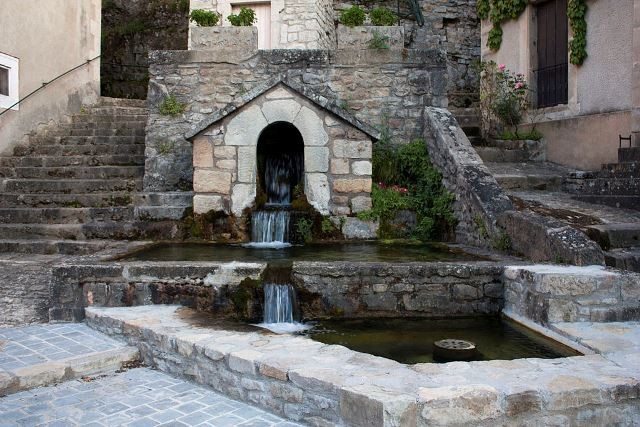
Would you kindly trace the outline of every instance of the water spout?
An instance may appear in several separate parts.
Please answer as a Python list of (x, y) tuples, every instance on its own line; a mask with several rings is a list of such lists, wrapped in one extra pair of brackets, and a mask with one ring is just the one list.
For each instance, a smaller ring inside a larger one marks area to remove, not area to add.
[(252, 213), (252, 243), (256, 244), (265, 243), (287, 243), (289, 240), (289, 234), (290, 212), (286, 210), (268, 210), (266, 211), (260, 211)]

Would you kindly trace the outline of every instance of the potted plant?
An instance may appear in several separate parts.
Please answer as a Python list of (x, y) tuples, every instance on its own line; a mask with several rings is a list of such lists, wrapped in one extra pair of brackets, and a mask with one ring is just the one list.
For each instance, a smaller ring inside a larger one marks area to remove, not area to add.
[[(404, 28), (398, 25), (398, 16), (392, 11), (383, 7), (377, 7), (368, 12), (361, 6), (355, 5), (340, 12), (340, 24), (338, 28), (338, 49), (350, 48), (387, 49), (391, 47), (400, 48), (404, 47)], [(367, 18), (370, 25), (365, 25)]]
[(190, 49), (197, 50), (238, 49), (244, 51), (252, 51), (257, 49), (257, 40), (258, 36), (256, 28), (252, 26), (256, 21), (255, 12), (251, 9), (243, 7), (237, 15), (228, 15), (227, 20), (232, 26), (221, 26), (222, 21), (222, 17), (220, 13), (216, 11), (210, 11), (199, 9), (193, 10), (190, 15), (190, 21), (195, 23), (198, 26), (190, 28)]

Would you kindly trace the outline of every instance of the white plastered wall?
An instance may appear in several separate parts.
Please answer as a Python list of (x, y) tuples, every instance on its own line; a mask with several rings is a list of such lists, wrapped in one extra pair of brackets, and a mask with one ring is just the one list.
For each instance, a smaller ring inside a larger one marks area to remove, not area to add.
[[(631, 112), (636, 102), (633, 97), (634, 77), (634, 10), (639, 0), (589, 0), (587, 19), (587, 52), (589, 56), (581, 66), (569, 65), (568, 88), (568, 104), (532, 111), (532, 119), (543, 124), (538, 126), (545, 134), (548, 144), (548, 160), (586, 169), (597, 169), (601, 163), (617, 161), (617, 138), (619, 134), (628, 135), (631, 131)], [(537, 35), (534, 6), (530, 5), (518, 20), (505, 22), (503, 26), (503, 40), (501, 48), (496, 52), (491, 51), (486, 45), (491, 23), (487, 21), (482, 22), (482, 59), (504, 64), (512, 71), (525, 74), (531, 84), (535, 86), (536, 49), (535, 42)], [(564, 128), (558, 121), (568, 121)]]
[[(0, 52), (19, 59), (19, 95), (21, 99), (54, 78), (100, 54), (101, 0), (66, 0), (62, 2), (46, 0), (2, 0), (0, 11)], [(82, 105), (96, 103), (100, 88), (100, 63), (99, 59), (76, 70), (51, 84), (20, 104), (19, 110), (9, 110), (0, 117), (0, 152), (6, 154), (30, 132), (38, 127), (63, 120), (69, 114), (78, 111)]]

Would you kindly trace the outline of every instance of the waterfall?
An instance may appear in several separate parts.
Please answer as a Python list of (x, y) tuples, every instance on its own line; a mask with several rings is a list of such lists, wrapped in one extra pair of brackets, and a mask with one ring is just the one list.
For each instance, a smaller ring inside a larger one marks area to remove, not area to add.
[(265, 302), (264, 313), (264, 323), (268, 324), (277, 323), (293, 323), (294, 319), (293, 312), (295, 299), (293, 286), (289, 284), (264, 284), (264, 291)]
[(287, 205), (291, 203), (293, 186), (302, 179), (302, 156), (298, 153), (278, 153), (266, 157), (265, 168), (265, 185), (269, 204), (282, 205)]
[(286, 210), (268, 210), (262, 211), (252, 212), (252, 243), (271, 243), (275, 242), (284, 243), (289, 241), (289, 234), (290, 212)]

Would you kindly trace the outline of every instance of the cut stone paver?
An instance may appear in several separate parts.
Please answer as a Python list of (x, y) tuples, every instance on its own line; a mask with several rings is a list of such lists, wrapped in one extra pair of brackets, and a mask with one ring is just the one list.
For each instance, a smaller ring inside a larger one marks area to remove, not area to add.
[(47, 324), (0, 329), (0, 396), (38, 387), (46, 386), (88, 375), (112, 373), (120, 369), (125, 364), (139, 360), (139, 353), (137, 349), (102, 334), (97, 334), (83, 324)]
[(95, 333), (95, 331), (83, 324), (50, 324), (36, 325), (18, 328), (0, 328), (0, 370), (12, 370), (41, 363), (61, 360), (90, 353), (114, 349), (122, 347), (123, 343), (104, 335)]
[(98, 378), (91, 381), (79, 380), (70, 381), (57, 386), (35, 389), (0, 398), (0, 426), (20, 426), (24, 425), (71, 426), (154, 426), (158, 425), (189, 426), (272, 426), (285, 427), (298, 425), (248, 405), (231, 400), (204, 387), (171, 377), (164, 373), (147, 368), (136, 368), (117, 375)]

